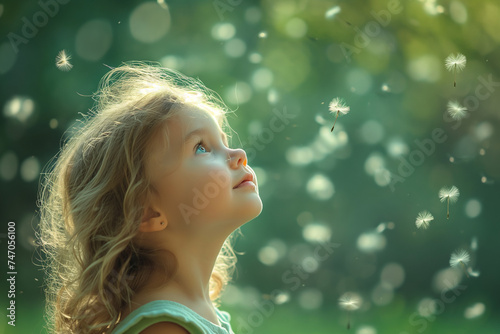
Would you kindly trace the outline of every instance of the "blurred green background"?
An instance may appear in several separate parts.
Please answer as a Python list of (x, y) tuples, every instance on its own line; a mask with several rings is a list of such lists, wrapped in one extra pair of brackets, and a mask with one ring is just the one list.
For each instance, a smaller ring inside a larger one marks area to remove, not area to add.
[[(339, 299), (348, 291), (360, 296), (359, 309), (351, 312), (351, 333), (500, 333), (500, 298), (498, 257), (500, 181), (499, 89), (500, 85), (500, 4), (497, 0), (328, 1), (324, 0), (266, 1), (219, 0), (213, 1), (12, 1), (0, 1), (0, 104), (2, 109), (0, 138), (1, 230), (0, 333), (43, 333), (43, 275), (34, 241), (38, 220), (36, 203), (41, 170), (58, 151), (66, 131), (93, 105), (90, 97), (108, 68), (130, 60), (155, 61), (201, 80), (218, 93), (235, 113), (228, 118), (235, 132), (232, 145), (246, 149), (259, 180), (264, 209), (259, 217), (242, 227), (235, 249), (240, 252), (237, 272), (222, 299), (221, 308), (231, 312), (235, 333), (346, 333), (348, 313), (339, 306)], [(7, 222), (16, 222), (16, 328), (7, 325)], [(472, 277), (468, 279), (460, 268), (449, 268), (450, 255), (459, 248), (470, 252)], [(444, 67), (446, 56), (460, 52), (468, 58), (466, 68), (456, 75), (457, 86), (453, 88), (453, 74)], [(461, 191), (457, 202), (450, 205), (450, 219), (446, 220), (446, 203), (439, 202), (438, 191), (453, 184)], [(327, 109), (334, 97), (342, 97), (351, 111), (339, 117), (333, 132), (329, 132), (336, 116)], [(468, 109), (465, 119), (453, 121), (447, 113), (447, 102), (455, 100)], [(417, 229), (415, 222), (418, 212), (428, 210), (435, 216), (428, 229)], [(56, 67), (56, 56), (64, 49), (73, 67), (66, 72)], [(440, 140), (432, 140), (437, 130)]]

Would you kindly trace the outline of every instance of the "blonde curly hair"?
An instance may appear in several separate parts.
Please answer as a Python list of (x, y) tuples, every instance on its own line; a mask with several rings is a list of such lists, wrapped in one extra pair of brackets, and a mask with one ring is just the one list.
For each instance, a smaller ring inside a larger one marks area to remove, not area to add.
[[(157, 63), (130, 62), (109, 71), (101, 80), (98, 91), (94, 95), (95, 105), (56, 156), (56, 162), (52, 170), (44, 174), (39, 204), (41, 217), (39, 236), (40, 245), (45, 257), (42, 262), (46, 273), (46, 315), (50, 333), (110, 333), (119, 321), (123, 307), (130, 304), (132, 295), (146, 283), (154, 268), (152, 257), (154, 251), (139, 247), (134, 241), (150, 195), (150, 180), (145, 170), (145, 160), (151, 139), (164, 122), (182, 109), (174, 106), (194, 104), (217, 115), (221, 128), (226, 132), (229, 127), (226, 116), (228, 110), (216, 93), (206, 88), (200, 81), (161, 67)], [(215, 302), (233, 273), (236, 258), (228, 237), (219, 255), (210, 280), (211, 299)]]

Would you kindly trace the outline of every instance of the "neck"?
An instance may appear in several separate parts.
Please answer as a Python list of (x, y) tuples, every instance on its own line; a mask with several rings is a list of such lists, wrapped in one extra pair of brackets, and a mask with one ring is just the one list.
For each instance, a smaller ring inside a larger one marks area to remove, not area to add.
[[(212, 239), (208, 243), (205, 235), (203, 238), (192, 238), (192, 236), (188, 239), (179, 238), (175, 241), (169, 240), (165, 243), (165, 247), (175, 258), (176, 265), (175, 270), (169, 281), (165, 284), (158, 286), (163, 280), (164, 274), (158, 271), (154, 272), (151, 282), (156, 283), (159, 289), (166, 292), (169, 297), (174, 301), (185, 303), (206, 303), (211, 305), (211, 301), (209, 291), (211, 274), (220, 251), (225, 239), (216, 242)], [(169, 268), (168, 264), (172, 262), (171, 256), (164, 256), (163, 253), (155, 259), (157, 265), (161, 268)]]

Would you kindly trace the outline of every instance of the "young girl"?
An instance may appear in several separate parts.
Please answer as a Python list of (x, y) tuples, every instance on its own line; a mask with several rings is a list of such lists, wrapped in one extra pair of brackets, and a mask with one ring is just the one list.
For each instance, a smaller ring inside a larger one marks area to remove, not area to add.
[(232, 333), (227, 313), (219, 311), (214, 304), (229, 279), (235, 264), (235, 256), (228, 237), (239, 227), (259, 215), (262, 209), (255, 173), (248, 165), (245, 150), (230, 148), (228, 144), (226, 111), (218, 98), (201, 83), (175, 72), (142, 63), (129, 63), (111, 70), (103, 79), (98, 94), (96, 107), (62, 149), (53, 170), (47, 174), (41, 198), (40, 240), (46, 255), (47, 287), (47, 310), (51, 333), (141, 333), (146, 334), (165, 333)]

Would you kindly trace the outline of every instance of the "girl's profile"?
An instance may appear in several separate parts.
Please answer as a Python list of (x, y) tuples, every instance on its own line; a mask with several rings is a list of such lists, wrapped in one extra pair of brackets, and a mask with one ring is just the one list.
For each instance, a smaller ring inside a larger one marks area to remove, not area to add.
[(199, 81), (153, 64), (131, 62), (112, 69), (105, 75), (95, 96), (96, 105), (64, 143), (53, 166), (46, 174), (40, 199), (41, 216), (40, 239), (46, 256), (47, 288), (47, 313), (54, 333), (232, 333), (229, 314), (219, 310), (217, 300), (232, 274), (236, 259), (230, 241), (234, 231), (260, 214), (262, 207), (255, 173), (249, 165), (244, 149), (231, 148), (227, 111), (222, 101)]

